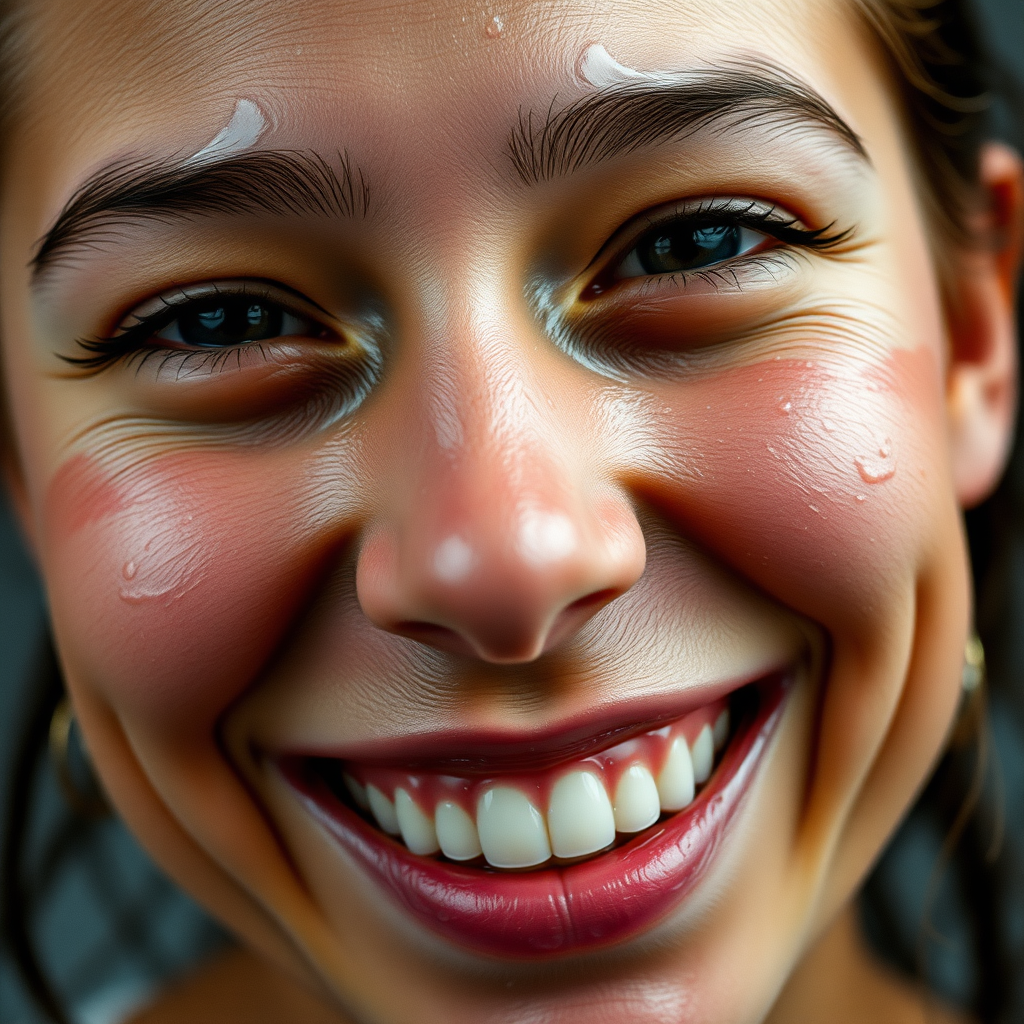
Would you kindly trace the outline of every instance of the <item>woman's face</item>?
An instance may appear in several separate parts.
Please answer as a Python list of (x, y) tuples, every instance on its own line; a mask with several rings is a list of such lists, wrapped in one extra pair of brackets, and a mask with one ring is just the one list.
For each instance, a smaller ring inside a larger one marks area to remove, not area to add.
[(121, 811), (161, 863), (252, 943), (293, 971), (319, 980), (355, 1021), (758, 1021), (802, 953), (855, 887), (934, 760), (956, 706), (969, 600), (958, 506), (996, 472), (959, 472), (949, 386), (955, 365), (910, 164), (880, 60), (853, 13), (831, 0), (526, 4), (179, 3), (37, 3), (23, 31), (25, 115), (8, 147), (2, 226), (4, 360), (28, 526), (46, 580), (59, 650), (94, 759)]

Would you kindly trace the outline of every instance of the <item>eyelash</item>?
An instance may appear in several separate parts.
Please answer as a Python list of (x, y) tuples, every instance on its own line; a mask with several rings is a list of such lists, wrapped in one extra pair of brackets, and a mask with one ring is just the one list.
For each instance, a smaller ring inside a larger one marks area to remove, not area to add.
[[(659, 216), (648, 215), (641, 227), (633, 226), (628, 244), (614, 246), (617, 254), (585, 289), (583, 298), (593, 300), (626, 281), (638, 282), (641, 287), (684, 285), (694, 277), (715, 286), (723, 279), (722, 269), (751, 258), (747, 252), (706, 268), (621, 278), (614, 275), (653, 229), (674, 226), (696, 231), (705, 228), (726, 226), (751, 230), (775, 239), (787, 248), (820, 251), (831, 249), (848, 239), (853, 229), (834, 231), (834, 223), (818, 229), (804, 227), (795, 216), (779, 215), (778, 206), (750, 200), (738, 205), (736, 200), (707, 199), (696, 206)], [(246, 281), (229, 290), (215, 285), (193, 295), (183, 291), (181, 302), (158, 298), (163, 307), (147, 314), (130, 314), (136, 322), (129, 327), (120, 326), (112, 335), (78, 339), (77, 344), (85, 355), (60, 357), (84, 376), (96, 375), (114, 364), (138, 361), (139, 368), (152, 357), (159, 357), (161, 367), (174, 358), (191, 361), (200, 356), (204, 368), (217, 370), (234, 355), (240, 366), (242, 349), (263, 351), (261, 342), (255, 341), (218, 348), (179, 348), (151, 343), (159, 331), (169, 327), (205, 300), (221, 295), (234, 300), (251, 297), (299, 320), (320, 323), (316, 318), (296, 311), (296, 307), (310, 302), (294, 292), (294, 304), (281, 300), (281, 291), (292, 291), (274, 283)], [(331, 331), (321, 323), (321, 339)], [(762, 258), (768, 254), (760, 251), (753, 256)], [(614, 239), (603, 248), (613, 248)], [(192, 370), (201, 368), (189, 362)], [(329, 315), (316, 307), (325, 318)]]
[[(111, 335), (77, 339), (76, 343), (85, 355), (59, 357), (65, 362), (77, 368), (82, 376), (93, 376), (116, 364), (137, 362), (138, 368), (154, 357), (159, 358), (161, 367), (174, 358), (194, 360), (199, 356), (205, 368), (217, 370), (233, 356), (240, 362), (242, 350), (264, 351), (261, 341), (252, 341), (232, 346), (202, 348), (196, 347), (175, 347), (172, 338), (167, 345), (151, 344), (159, 331), (165, 330), (185, 316), (187, 312), (218, 296), (235, 301), (250, 298), (295, 319), (320, 324), (320, 339), (334, 333), (316, 317), (296, 308), (312, 305), (325, 320), (329, 314), (289, 288), (272, 282), (243, 281), (234, 286), (214, 285), (190, 292), (182, 290), (177, 301), (160, 296), (155, 300), (163, 305), (149, 314), (131, 313)], [(190, 361), (190, 370), (202, 368)], [(281, 292), (293, 297), (289, 303)], [(124, 326), (128, 320), (135, 320), (130, 326)]]
[[(752, 230), (774, 239), (788, 249), (801, 249), (821, 252), (834, 248), (849, 239), (853, 229), (835, 230), (835, 222), (816, 229), (806, 227), (794, 216), (780, 213), (778, 206), (753, 200), (744, 201), (708, 199), (693, 207), (680, 209), (661, 215), (646, 215), (638, 229), (635, 222), (629, 229), (629, 241), (616, 245), (614, 239), (603, 247), (605, 251), (612, 249), (616, 253), (585, 289), (583, 298), (592, 300), (629, 281), (638, 282), (643, 287), (662, 285), (684, 285), (692, 278), (704, 280), (713, 286), (722, 280), (722, 268), (750, 258), (751, 254), (745, 253), (716, 265), (694, 270), (622, 278), (615, 275), (650, 232), (658, 228), (679, 227), (694, 231), (706, 228), (725, 226)], [(769, 253), (758, 251), (753, 257), (763, 257)]]

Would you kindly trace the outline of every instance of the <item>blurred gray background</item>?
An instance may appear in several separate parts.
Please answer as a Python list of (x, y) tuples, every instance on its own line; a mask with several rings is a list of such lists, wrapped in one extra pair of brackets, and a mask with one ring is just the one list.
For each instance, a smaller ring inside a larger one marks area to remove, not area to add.
[[(76, 1024), (115, 1024), (159, 988), (228, 941), (219, 928), (159, 872), (116, 819), (85, 825), (70, 818), (48, 767), (41, 780), (32, 827), (33, 863), (44, 898), (35, 940)], [(46, 601), (7, 508), (0, 498), (0, 781), (9, 779), (16, 739), (27, 712), (29, 675), (43, 628)], [(927, 834), (927, 827), (910, 821), (899, 854), (882, 867), (906, 883), (904, 905), (889, 928), (917, 929), (923, 898), (922, 880), (928, 877), (935, 859), (935, 837)], [(978, 9), (996, 57), (1024, 79), (1024, 0), (978, 0)], [(1024, 751), (1017, 733), (997, 736), (1010, 803), (1008, 824), (1019, 840), (1024, 834)], [(44, 1020), (25, 993), (12, 968), (8, 952), (0, 948), (0, 1024), (38, 1024)], [(939, 903), (936, 924), (950, 935), (938, 966), (944, 987), (953, 998), (970, 985), (956, 939), (955, 907)], [(84, 851), (80, 856), (64, 856), (76, 844)], [(1007, 117), (1001, 117), (1003, 134), (1011, 134)], [(1015, 570), (1024, 573), (1024, 551)], [(1024, 946), (1024, 913), (1020, 921), (1021, 942)], [(0, 791), (0, 802), (7, 799), (6, 785)], [(78, 843), (86, 830), (88, 842)]]

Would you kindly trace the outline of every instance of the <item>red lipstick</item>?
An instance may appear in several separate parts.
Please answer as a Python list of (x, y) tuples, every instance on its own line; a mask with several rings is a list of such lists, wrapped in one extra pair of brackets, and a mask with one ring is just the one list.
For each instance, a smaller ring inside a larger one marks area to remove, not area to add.
[(280, 762), (282, 773), (320, 825), (395, 899), (421, 923), (459, 945), (479, 953), (505, 958), (533, 958), (580, 953), (628, 939), (665, 918), (704, 877), (748, 792), (781, 717), (791, 678), (779, 675), (748, 688), (750, 706), (742, 710), (736, 733), (714, 775), (695, 801), (683, 811), (650, 827), (622, 845), (581, 863), (515, 873), (459, 865), (412, 854), (399, 843), (371, 826), (329, 790), (321, 777), (303, 769), (303, 758), (286, 758)]

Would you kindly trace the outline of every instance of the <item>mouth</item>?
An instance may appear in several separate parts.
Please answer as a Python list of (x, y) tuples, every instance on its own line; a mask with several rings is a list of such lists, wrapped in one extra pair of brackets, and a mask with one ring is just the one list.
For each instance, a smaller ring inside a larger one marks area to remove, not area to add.
[(623, 941), (653, 926), (677, 907), (707, 873), (755, 776), (780, 718), (794, 673), (776, 672), (668, 721), (622, 726), (561, 743), (520, 745), (520, 750), (496, 749), (494, 757), (478, 756), (422, 756), (427, 747), (399, 758), (285, 755), (276, 759), (281, 774), (325, 831), (418, 921), (460, 946), (487, 956), (530, 958), (580, 953)]

